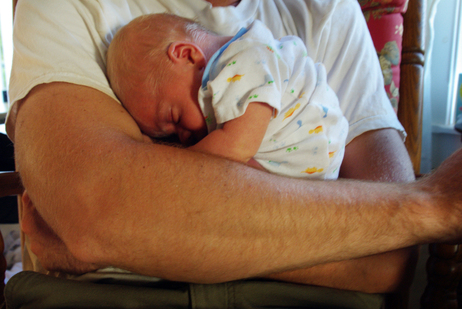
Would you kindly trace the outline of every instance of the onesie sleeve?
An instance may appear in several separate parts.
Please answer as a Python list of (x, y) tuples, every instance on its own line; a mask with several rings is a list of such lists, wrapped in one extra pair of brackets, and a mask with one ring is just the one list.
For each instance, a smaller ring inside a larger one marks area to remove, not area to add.
[(275, 46), (257, 42), (252, 48), (248, 47), (236, 54), (232, 50), (223, 52), (221, 64), (218, 69), (218, 73), (212, 74), (216, 76), (209, 82), (207, 86), (212, 93), (212, 104), (215, 114), (217, 125), (219, 125), (243, 115), (248, 105), (253, 102), (262, 102), (267, 104), (273, 108), (278, 112), (281, 108), (281, 102), (283, 81), (289, 79), (289, 71), (284, 61), (280, 59), (275, 51)]

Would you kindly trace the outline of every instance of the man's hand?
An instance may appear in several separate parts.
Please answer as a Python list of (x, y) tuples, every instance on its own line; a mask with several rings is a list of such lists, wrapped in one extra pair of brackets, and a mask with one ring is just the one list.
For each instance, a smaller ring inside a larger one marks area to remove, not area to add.
[(101, 266), (81, 262), (76, 259), (70, 254), (65, 245), (61, 240), (51, 229), (45, 222), (35, 208), (26, 190), (22, 197), (22, 209), (21, 228), (29, 238), (32, 252), (36, 255), (44, 268), (50, 271), (61, 271), (72, 274), (81, 274), (99, 269)]
[[(447, 235), (446, 238), (440, 237), (429, 236), (429, 242), (441, 242), (445, 240), (452, 243), (462, 243), (462, 153), (462, 149), (459, 149), (446, 160), (430, 175), (421, 179), (415, 183), (422, 191), (431, 193), (432, 199), (430, 202), (434, 207), (425, 207), (423, 211), (429, 211), (428, 215), (429, 219), (437, 218), (436, 222), (440, 223), (439, 225), (433, 224), (433, 227), (442, 231), (435, 235)], [(432, 233), (435, 231), (428, 231)]]

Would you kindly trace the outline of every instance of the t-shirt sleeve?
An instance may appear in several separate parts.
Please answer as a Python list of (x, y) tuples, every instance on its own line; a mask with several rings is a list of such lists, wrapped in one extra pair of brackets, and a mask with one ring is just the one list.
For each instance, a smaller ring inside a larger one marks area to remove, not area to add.
[(336, 93), (339, 99), (341, 108), (349, 123), (349, 133), (347, 139), (347, 144), (356, 137), (367, 131), (385, 128), (394, 128), (399, 131), (404, 140), (405, 132), (398, 120), (384, 89), (384, 83), (377, 55), (364, 18), (357, 0), (320, 1), (316, 0), (305, 0), (304, 9), (299, 2), (287, 3), (292, 15), (299, 17), (294, 19), (299, 34), (305, 42), (309, 55), (314, 61), (323, 63), (327, 71), (327, 81), (329, 85)]
[[(14, 45), (15, 51), (11, 76), (9, 93), (11, 105), (7, 121), (7, 127), (10, 137), (14, 139), (14, 126), (17, 108), (16, 103), (27, 95), (32, 88), (39, 84), (55, 82), (69, 82), (95, 88), (116, 99), (108, 83), (105, 73), (105, 54), (108, 44), (96, 29), (94, 18), (99, 14), (97, 2), (92, 8), (81, 5), (79, 1), (44, 1), (24, 0), (18, 2), (14, 27)], [(110, 33), (109, 29), (106, 33)]]
[[(404, 129), (400, 123), (384, 89), (383, 77), (378, 58), (363, 15), (357, 1), (343, 1), (334, 12), (332, 19), (335, 24), (333, 26), (335, 37), (344, 38), (343, 45), (331, 40), (327, 45), (326, 50), (328, 55), (333, 52), (337, 54), (337, 58), (331, 56), (325, 59), (329, 68), (328, 83), (336, 92), (340, 100), (341, 107), (349, 123), (349, 132), (346, 143), (367, 131), (385, 128), (396, 128), (404, 140), (406, 135)], [(345, 19), (342, 23), (343, 28), (338, 26), (341, 16)], [(344, 25), (351, 25), (347, 29)]]
[(272, 47), (261, 43), (257, 43), (251, 48), (247, 48), (232, 57), (228, 57), (228, 54), (234, 54), (232, 50), (228, 53), (225, 51), (222, 56), (223, 60), (219, 71), (207, 85), (213, 95), (212, 104), (215, 114), (216, 121), (218, 125), (239, 117), (243, 115), (248, 105), (253, 102), (262, 102), (267, 104), (277, 111), (281, 110), (282, 86), (282, 81), (289, 79), (289, 71), (284, 62), (280, 60)]

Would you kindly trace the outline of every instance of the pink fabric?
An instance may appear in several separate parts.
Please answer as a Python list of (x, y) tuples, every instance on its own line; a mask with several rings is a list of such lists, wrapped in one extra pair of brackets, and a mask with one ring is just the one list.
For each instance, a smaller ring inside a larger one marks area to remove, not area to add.
[(408, 0), (358, 0), (359, 3), (363, 11), (375, 11), (374, 15), (378, 16), (387, 14), (398, 13), (404, 13), (407, 9)]
[(358, 0), (361, 6), (379, 58), (385, 82), (385, 88), (393, 108), (397, 110), (399, 101), (400, 71), (401, 54), (402, 48), (403, 20), (402, 14), (407, 10), (408, 0)]

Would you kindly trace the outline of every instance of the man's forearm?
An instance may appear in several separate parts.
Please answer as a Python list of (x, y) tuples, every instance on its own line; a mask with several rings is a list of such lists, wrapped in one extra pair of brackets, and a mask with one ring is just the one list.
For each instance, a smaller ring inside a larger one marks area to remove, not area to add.
[[(111, 265), (144, 274), (175, 280), (202, 282), (216, 282), (264, 275), (393, 250), (429, 240), (436, 235), (432, 222), (423, 220), (434, 213), (430, 207), (432, 198), (417, 185), (380, 184), (346, 181), (326, 182), (289, 179), (267, 174), (237, 163), (186, 150), (150, 144), (142, 141), (142, 134), (127, 113), (113, 100), (93, 89), (66, 84), (48, 84), (35, 89), (20, 108), (16, 130), (17, 162), (26, 187), (40, 214), (78, 259), (100, 265)], [(438, 230), (443, 237), (445, 230)], [(134, 248), (128, 253), (126, 247)]]
[(356, 259), (318, 265), (308, 268), (279, 273), (271, 274), (266, 278), (303, 284), (314, 285), (346, 290), (358, 291), (368, 293), (387, 293), (405, 290), (411, 284), (413, 277), (418, 256), (418, 250), (412, 247)]
[[(418, 246), (361, 258), (314, 266), (314, 267), (270, 275), (269, 278), (305, 284), (317, 285), (371, 293), (383, 293), (405, 288), (411, 283), (418, 254)], [(401, 139), (396, 131), (392, 129), (368, 132), (354, 139), (346, 148), (345, 161), (342, 176), (346, 178), (379, 181), (383, 181), (404, 183), (413, 181), (414, 177), (411, 164)]]

